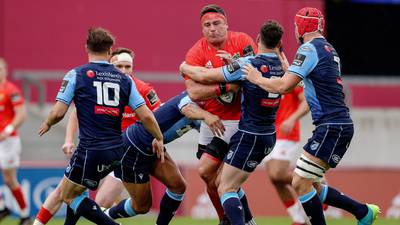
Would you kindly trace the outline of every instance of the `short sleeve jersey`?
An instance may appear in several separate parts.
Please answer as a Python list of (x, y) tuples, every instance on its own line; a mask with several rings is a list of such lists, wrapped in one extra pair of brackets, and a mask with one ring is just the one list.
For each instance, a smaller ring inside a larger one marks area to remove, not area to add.
[(316, 125), (328, 123), (352, 123), (349, 113), (349, 110), (344, 101), (345, 97), (343, 90), (340, 68), (340, 59), (336, 51), (326, 39), (321, 37), (322, 38), (316, 38), (300, 46), (293, 62), (288, 69), (289, 72), (298, 76), (303, 79), (304, 85), (304, 93), (312, 114), (313, 123)]
[(249, 56), (238, 60), (226, 66), (222, 67), (222, 71), (225, 79), (228, 82), (243, 80), (241, 85), (242, 87), (242, 102), (241, 115), (239, 125), (239, 130), (249, 133), (260, 135), (270, 134), (275, 133), (275, 119), (280, 100), (280, 95), (278, 94), (270, 93), (244, 79), (244, 72), (240, 69), (246, 64), (250, 64), (259, 70), (262, 74), (262, 76), (267, 78), (282, 77), (284, 73), (281, 63), (276, 54), (272, 53), (266, 53), (255, 56)]
[[(6, 82), (0, 83), (0, 118), (1, 116), (0, 123), (0, 133), (4, 130), (6, 126), (10, 124), (14, 118), (15, 114), (14, 107), (24, 104), (24, 100), (19, 89), (12, 83), (8, 81), (4, 81)], [(13, 136), (17, 135), (17, 134), (16, 130), (10, 135)]]
[(121, 121), (124, 108), (128, 105), (134, 109), (145, 104), (144, 100), (139, 94), (134, 83), (131, 78), (120, 72), (110, 63), (103, 61), (90, 63), (76, 68), (68, 72), (65, 76), (56, 99), (68, 105), (73, 101), (76, 105), (79, 127), (79, 143), (80, 147), (90, 150), (105, 150), (122, 146), (121, 129)]
[[(206, 39), (203, 37), (189, 50), (186, 56), (185, 60), (188, 64), (196, 66), (200, 66), (208, 68), (217, 68), (225, 65), (223, 60), (216, 55), (218, 50), (210, 46)], [(235, 58), (250, 55), (254, 55), (254, 52), (256, 52), (256, 46), (254, 42), (251, 37), (244, 33), (238, 32), (228, 31), (228, 36), (227, 41), (221, 50), (224, 50), (228, 52)], [(241, 108), (240, 98), (236, 97), (232, 103), (227, 104), (222, 103), (216, 99), (206, 100), (202, 105), (206, 111), (219, 116), (223, 120), (239, 120), (240, 116), (240, 106)], [(189, 79), (186, 76), (185, 79)]]
[[(154, 111), (159, 108), (161, 104), (161, 100), (158, 97), (156, 92), (153, 87), (149, 84), (133, 76), (132, 78), (140, 95), (143, 97), (148, 108), (152, 111)], [(126, 106), (124, 110), (122, 121), (122, 125), (121, 126), (122, 130), (125, 130), (129, 125), (133, 124), (138, 121), (138, 119), (135, 114), (134, 110), (133, 110), (128, 106)]]
[[(181, 112), (181, 109), (188, 104), (193, 103), (189, 97), (186, 92), (184, 92), (172, 98), (160, 106), (154, 113), (154, 115), (159, 125), (161, 132), (163, 133), (165, 132), (181, 119), (185, 117)], [(137, 123), (128, 127), (125, 132), (128, 139), (131, 143), (136, 144), (132, 140), (138, 140), (145, 145), (150, 147), (146, 150), (150, 155), (152, 151), (150, 148), (153, 138), (153, 136), (146, 130), (141, 122), (137, 122)]]
[(278, 111), (277, 112), (276, 119), (277, 135), (277, 139), (283, 139), (298, 142), (300, 139), (300, 123), (298, 120), (295, 124), (291, 132), (287, 134), (281, 133), (279, 127), (281, 126), (282, 122), (286, 120), (288, 118), (297, 110), (300, 103), (300, 100), (298, 96), (302, 93), (303, 93), (303, 88), (298, 86), (292, 91), (286, 94), (282, 95), (281, 100)]

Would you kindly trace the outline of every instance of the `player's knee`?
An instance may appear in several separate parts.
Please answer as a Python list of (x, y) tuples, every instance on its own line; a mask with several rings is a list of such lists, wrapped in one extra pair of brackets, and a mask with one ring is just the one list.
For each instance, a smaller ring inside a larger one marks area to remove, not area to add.
[(3, 176), (4, 185), (5, 183), (7, 187), (8, 186), (11, 189), (13, 189), (18, 186), (18, 182), (17, 182), (16, 178), (10, 175), (7, 175)]
[(131, 206), (134, 210), (136, 214), (145, 214), (149, 212), (151, 208), (152, 204), (152, 202), (150, 201), (142, 202), (144, 203), (133, 204), (133, 200), (131, 203)]
[(106, 196), (102, 195), (96, 195), (95, 202), (100, 206), (106, 208), (111, 208), (113, 205), (114, 201)]
[(273, 185), (278, 186), (283, 186), (288, 184), (285, 178), (288, 176), (288, 171), (284, 170), (270, 170), (269, 172), (268, 170), (269, 177)]
[(221, 183), (220, 184), (217, 189), (218, 191), (219, 196), (221, 196), (226, 193), (229, 192), (237, 192), (237, 188), (236, 190), (235, 188), (225, 184)]
[(216, 171), (208, 165), (206, 164), (200, 164), (198, 167), (198, 172), (203, 181), (208, 184), (214, 181), (215, 179), (216, 173), (215, 173)]
[(175, 180), (172, 184), (168, 185), (167, 186), (168, 189), (174, 193), (180, 194), (184, 194), (186, 190), (187, 185), (185, 180), (183, 178)]

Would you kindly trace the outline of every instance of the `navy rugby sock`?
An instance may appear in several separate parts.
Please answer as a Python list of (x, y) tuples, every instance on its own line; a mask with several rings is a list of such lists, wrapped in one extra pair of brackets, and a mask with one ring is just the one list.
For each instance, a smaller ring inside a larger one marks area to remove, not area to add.
[(312, 225), (326, 225), (326, 222), (323, 213), (322, 204), (317, 193), (315, 189), (313, 188), (310, 192), (306, 194), (299, 197), (300, 202), (301, 202), (306, 213), (310, 220)]
[(321, 190), (320, 197), (322, 202), (327, 204), (347, 211), (354, 215), (358, 220), (361, 220), (368, 212), (368, 207), (364, 204), (358, 202), (347, 196), (335, 189), (326, 185), (321, 185)]
[(79, 220), (80, 216), (79, 214), (75, 214), (72, 208), (71, 210), (71, 207), (67, 206), (67, 210), (65, 220), (64, 225), (76, 225), (77, 221)]
[(108, 210), (108, 214), (111, 218), (115, 219), (119, 218), (123, 218), (132, 217), (136, 215), (136, 214), (134, 210), (131, 206), (131, 198), (129, 198), (121, 201), (120, 203), (113, 207)]
[(83, 195), (77, 197), (72, 201), (70, 205), (69, 205), (74, 212), (74, 213), (82, 216), (92, 222), (99, 225), (117, 225), (119, 224), (114, 222), (114, 221), (101, 211), (100, 206), (99, 206), (92, 200)]
[(243, 207), (244, 217), (245, 223), (246, 223), (250, 222), (253, 218), (253, 216), (250, 209), (245, 192), (244, 192), (243, 188), (240, 188), (237, 193), (238, 193), (239, 198), (241, 203)]
[(229, 220), (231, 224), (232, 225), (245, 225), (244, 218), (243, 206), (242, 206), (237, 192), (228, 192), (224, 194), (223, 194), (221, 198), (221, 203), (224, 209), (225, 213)]
[(176, 211), (180, 205), (184, 197), (184, 194), (177, 194), (172, 192), (168, 189), (167, 189), (161, 201), (160, 206), (160, 211), (157, 220), (156, 224), (159, 225), (167, 225), (172, 219), (175, 214)]

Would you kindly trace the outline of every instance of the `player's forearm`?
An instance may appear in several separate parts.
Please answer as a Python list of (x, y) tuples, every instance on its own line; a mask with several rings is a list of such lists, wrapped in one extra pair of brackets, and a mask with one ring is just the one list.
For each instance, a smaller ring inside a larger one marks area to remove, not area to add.
[(13, 119), (10, 125), (15, 129), (19, 128), (26, 119), (27, 116), (26, 109), (25, 105), (22, 104), (22, 105), (15, 107), (14, 110), (15, 114)]
[(78, 127), (77, 113), (76, 108), (71, 112), (69, 118), (66, 130), (65, 142), (74, 142), (74, 139), (76, 135)]
[(299, 105), (297, 109), (289, 118), (295, 121), (297, 121), (301, 119), (303, 117), (309, 112), (309, 108), (307, 103), (304, 99)]
[(193, 104), (189, 104), (185, 106), (181, 109), (182, 114), (186, 117), (193, 120), (203, 120), (205, 119), (208, 112)]
[[(219, 84), (207, 85), (196, 82), (192, 80), (185, 80), (186, 88), (190, 98), (194, 101), (201, 101), (216, 98), (221, 94), (221, 92)], [(226, 85), (227, 89), (226, 92), (230, 92), (231, 91), (235, 92), (239, 90), (239, 85), (231, 83)]]
[(47, 118), (45, 121), (46, 124), (50, 126), (52, 126), (57, 123), (63, 119), (68, 109), (68, 105), (65, 104), (58, 101), (57, 101), (55, 105), (54, 105)]

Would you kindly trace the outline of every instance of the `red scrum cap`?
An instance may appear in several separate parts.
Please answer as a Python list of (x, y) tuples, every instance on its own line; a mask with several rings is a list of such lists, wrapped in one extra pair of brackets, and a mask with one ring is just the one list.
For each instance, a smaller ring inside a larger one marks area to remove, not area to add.
[(296, 23), (298, 33), (301, 38), (304, 34), (318, 31), (322, 33), (323, 32), (325, 23), (323, 15), (318, 9), (309, 7), (305, 7), (298, 11), (295, 16), (295, 25)]

